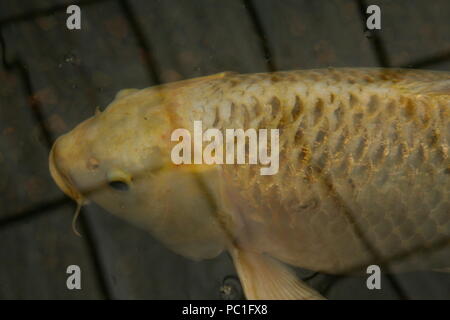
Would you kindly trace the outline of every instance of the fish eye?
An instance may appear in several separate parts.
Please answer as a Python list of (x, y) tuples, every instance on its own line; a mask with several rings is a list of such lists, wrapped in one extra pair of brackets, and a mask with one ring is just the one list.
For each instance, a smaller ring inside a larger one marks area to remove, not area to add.
[(129, 190), (129, 186), (127, 182), (126, 181), (116, 180), (115, 181), (111, 181), (107, 184), (111, 187), (116, 190), (121, 191), (127, 191)]
[(131, 181), (132, 179), (128, 174), (121, 170), (116, 169), (111, 171), (107, 174), (108, 185), (112, 188), (118, 191), (128, 191), (130, 188)]

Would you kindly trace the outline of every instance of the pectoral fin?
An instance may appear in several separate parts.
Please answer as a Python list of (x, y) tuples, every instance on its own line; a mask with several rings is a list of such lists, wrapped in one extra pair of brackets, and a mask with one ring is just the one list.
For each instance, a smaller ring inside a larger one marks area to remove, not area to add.
[(268, 256), (261, 254), (247, 252), (236, 249), (232, 252), (233, 259), (246, 295), (247, 299), (252, 300), (320, 300), (325, 299), (320, 294), (300, 280), (295, 275), (288, 267)]

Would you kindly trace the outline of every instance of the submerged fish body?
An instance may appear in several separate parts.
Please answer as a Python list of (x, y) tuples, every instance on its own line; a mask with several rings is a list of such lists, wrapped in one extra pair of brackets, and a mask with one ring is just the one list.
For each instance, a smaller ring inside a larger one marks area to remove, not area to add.
[[(450, 73), (443, 72), (379, 69), (325, 69), (245, 75), (225, 73), (142, 90), (121, 92), (106, 110), (83, 123), (55, 143), (49, 159), (52, 175), (62, 190), (80, 203), (89, 198), (116, 214), (148, 230), (173, 250), (190, 258), (211, 258), (226, 248), (232, 255), (248, 298), (317, 298), (321, 296), (296, 279), (281, 262), (326, 273), (343, 273), (357, 270), (373, 263), (387, 263), (391, 271), (414, 269), (448, 268), (450, 262), (450, 215), (450, 162), (448, 157), (450, 136)], [(170, 161), (171, 133), (178, 128), (192, 129), (195, 120), (201, 120), (204, 128), (231, 129), (280, 129), (279, 173), (269, 176), (259, 175), (259, 165), (175, 165)], [(112, 181), (124, 184), (126, 191), (115, 190)], [(111, 187), (97, 188), (109, 182)], [(430, 250), (437, 244), (440, 250)]]

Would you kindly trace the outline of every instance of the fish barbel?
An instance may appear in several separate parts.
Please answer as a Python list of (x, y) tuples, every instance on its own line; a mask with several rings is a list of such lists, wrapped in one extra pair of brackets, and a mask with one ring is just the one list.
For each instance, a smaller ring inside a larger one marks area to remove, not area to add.
[[(84, 122), (56, 141), (50, 155), (50, 168), (53, 177), (62, 190), (80, 204), (90, 199), (117, 215), (147, 230), (174, 251), (194, 259), (212, 258), (225, 249), (230, 252), (248, 298), (271, 299), (313, 299), (322, 297), (294, 276), (286, 264), (326, 273), (337, 274), (364, 270), (369, 264), (380, 263), (390, 272), (416, 269), (442, 269), (450, 267), (450, 169), (449, 152), (450, 130), (450, 72), (391, 69), (330, 69), (253, 74), (225, 73), (168, 84), (146, 89), (121, 91), (107, 109)], [(174, 145), (170, 134), (179, 127), (192, 131), (194, 121), (202, 121), (203, 128), (232, 129), (279, 129), (279, 172), (273, 175), (259, 175), (260, 165), (240, 164), (204, 165), (186, 164), (176, 165), (171, 161), (170, 152)]]

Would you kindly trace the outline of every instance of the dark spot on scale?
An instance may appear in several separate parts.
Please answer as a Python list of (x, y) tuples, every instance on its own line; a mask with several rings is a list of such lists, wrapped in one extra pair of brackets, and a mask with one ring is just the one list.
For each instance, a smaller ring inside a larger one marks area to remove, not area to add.
[(324, 104), (323, 100), (319, 98), (315, 105), (313, 116), (314, 116), (314, 124), (317, 124), (321, 118), (324, 112)]
[(355, 106), (358, 102), (358, 100), (355, 95), (351, 93), (349, 96), (349, 102), (350, 108), (356, 107)]
[(270, 79), (272, 83), (276, 83), (282, 80), (281, 79), (278, 75), (272, 75)]
[(239, 81), (235, 80), (230, 80), (230, 86), (231, 88), (236, 87), (239, 83)]
[(334, 103), (335, 99), (335, 94), (331, 93), (330, 96), (330, 103)]
[(280, 105), (281, 104), (279, 99), (278, 98), (274, 96), (270, 102), (272, 114), (272, 117), (275, 118), (278, 113), (279, 113), (281, 108)]
[(293, 119), (297, 119), (300, 114), (301, 114), (303, 109), (302, 102), (298, 96), (296, 96), (295, 99), (295, 103), (293, 107), (291, 112)]

